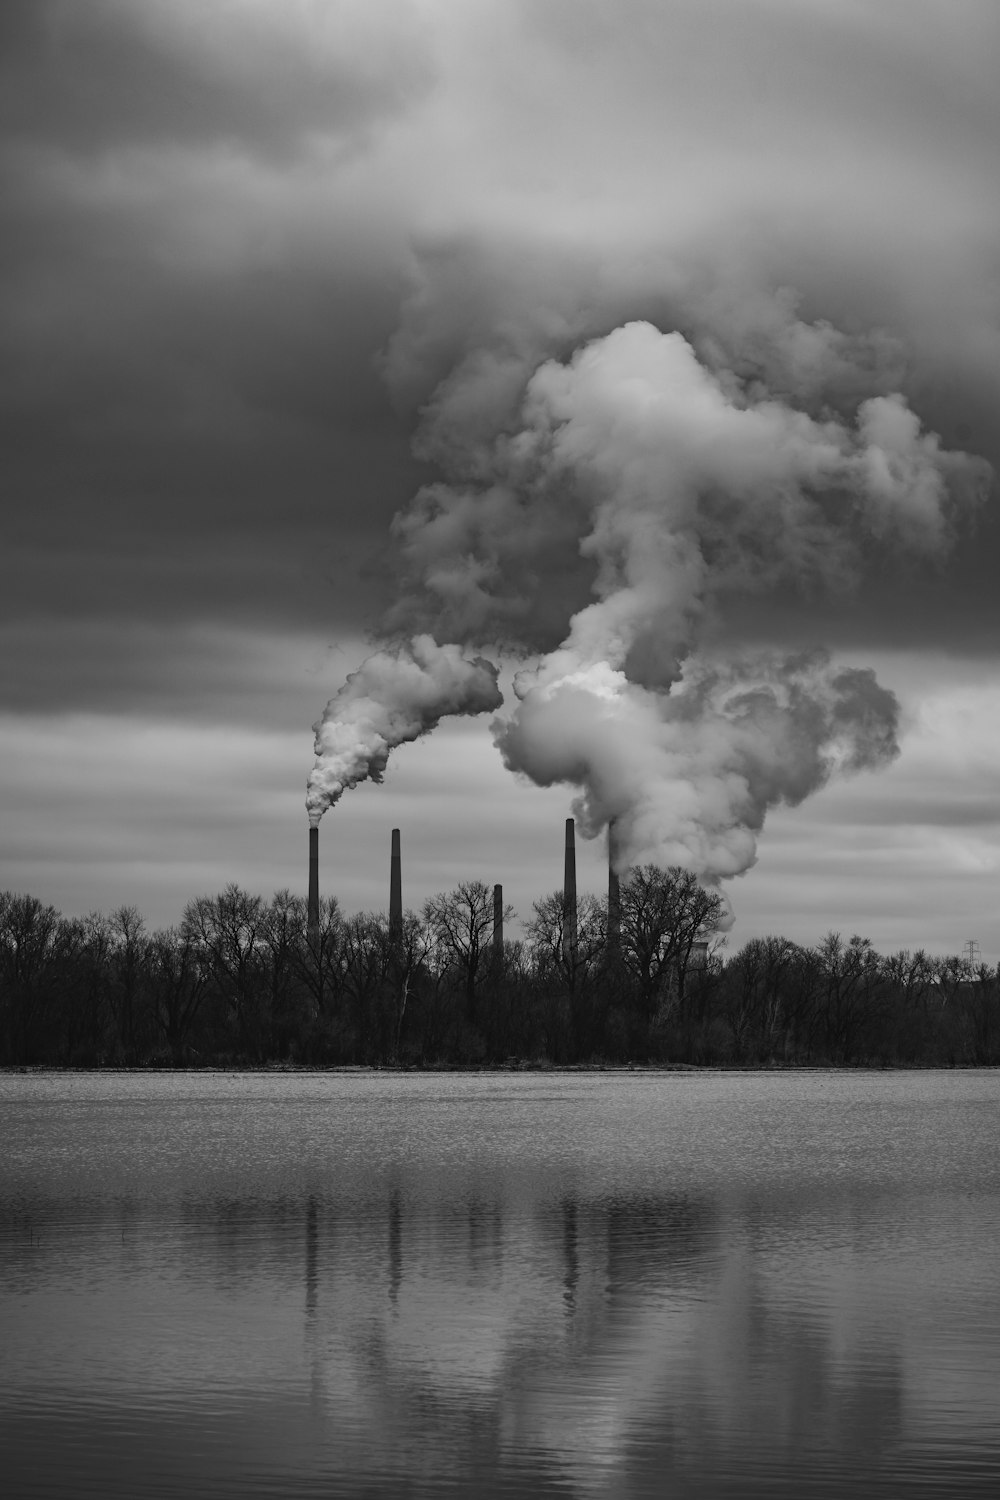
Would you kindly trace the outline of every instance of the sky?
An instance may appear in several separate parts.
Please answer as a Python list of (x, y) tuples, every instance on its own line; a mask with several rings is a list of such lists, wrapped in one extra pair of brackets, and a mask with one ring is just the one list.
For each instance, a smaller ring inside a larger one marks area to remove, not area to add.
[[(3, 546), (0, 556), (0, 888), (28, 891), (70, 916), (135, 903), (154, 927), (179, 922), (186, 901), (236, 882), (262, 893), (306, 887), (306, 811), (315, 721), (363, 658), (419, 628), (489, 656), (525, 733), (490, 731), (491, 714), (454, 718), (392, 754), (384, 782), (348, 790), (321, 823), (322, 886), (349, 912), (387, 905), (389, 830), (401, 828), (407, 905), (468, 879), (501, 882), (520, 919), (561, 880), (563, 823), (580, 788), (540, 776), (512, 675), (526, 664), (559, 708), (566, 662), (551, 657), (589, 601), (629, 598), (652, 479), (696, 499), (706, 574), (652, 665), (676, 571), (650, 583), (660, 612), (610, 669), (614, 702), (660, 706), (691, 646), (716, 663), (749, 653), (829, 652), (828, 673), (869, 670), (898, 701), (897, 752), (847, 760), (793, 806), (780, 787), (722, 883), (735, 914), (729, 946), (768, 931), (813, 943), (829, 930), (868, 935), (879, 948), (958, 952), (971, 937), (992, 963), (1000, 957), (1000, 615), (997, 604), (1000, 365), (1000, 13), (992, 0), (309, 0), (7, 0), (0, 12), (0, 396)], [(906, 508), (860, 442), (865, 413), (914, 413)], [(444, 546), (429, 518), (515, 490), (519, 509), (500, 541), (458, 529)], [(728, 433), (772, 422), (756, 480), (722, 462)], [(599, 892), (607, 877), (601, 832), (579, 846), (580, 886)], [(852, 533), (811, 523), (828, 494), (851, 500)], [(619, 528), (612, 560), (582, 540), (597, 514)], [(482, 621), (469, 623), (472, 574), (494, 593)], [(507, 585), (521, 614), (497, 612)]]

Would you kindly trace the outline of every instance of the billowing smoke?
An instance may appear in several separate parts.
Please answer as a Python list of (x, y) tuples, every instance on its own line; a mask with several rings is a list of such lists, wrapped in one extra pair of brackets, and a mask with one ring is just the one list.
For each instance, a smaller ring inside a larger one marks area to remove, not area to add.
[[(944, 452), (898, 395), (876, 395), (861, 401), (852, 426), (830, 411), (816, 417), (769, 393), (763, 381), (705, 367), (686, 338), (635, 322), (587, 344), (566, 364), (548, 359), (529, 378), (515, 430), (502, 432), (493, 443), (489, 482), (427, 486), (394, 527), (415, 587), (397, 609), (397, 619), (422, 618), (436, 633), (464, 640), (500, 635), (530, 650), (562, 643), (577, 657), (621, 665), (631, 651), (668, 679), (727, 600), (790, 583), (801, 592), (853, 587), (869, 561), (891, 550), (937, 555), (948, 544), (955, 510), (978, 488), (984, 467), (964, 455)], [(554, 638), (553, 609), (563, 609)]]
[(314, 725), (316, 761), (308, 780), (306, 804), (311, 827), (317, 825), (324, 812), (338, 800), (344, 791), (366, 780), (381, 781), (391, 749), (431, 731), (446, 715), (478, 713), (498, 708), (503, 701), (497, 685), (498, 669), (482, 657), (466, 658), (457, 645), (437, 645), (429, 635), (416, 635), (408, 645), (380, 651), (365, 660), (327, 705), (321, 720)]
[[(405, 578), (391, 624), (431, 629), (438, 638), (504, 645), (540, 659), (516, 678), (517, 707), (493, 729), (505, 763), (540, 784), (575, 784), (584, 832), (594, 835), (614, 817), (620, 861), (682, 863), (713, 880), (749, 869), (768, 806), (798, 802), (834, 774), (876, 768), (896, 755), (898, 706), (870, 671), (837, 669), (824, 653), (746, 652), (733, 643), (732, 606), (775, 590), (805, 600), (851, 593), (869, 569), (906, 555), (936, 560), (948, 549), (959, 514), (983, 496), (990, 468), (965, 454), (946, 451), (886, 381), (896, 353), (885, 339), (848, 339), (826, 325), (801, 324), (786, 303), (768, 328), (686, 337), (640, 322), (626, 324), (524, 374), (520, 404), (510, 404), (511, 362), (482, 359), (465, 393), (453, 374), (432, 401), (422, 445), (448, 467), (450, 482), (426, 486), (394, 524)], [(502, 382), (482, 373), (502, 366)]]
[(875, 769), (895, 755), (898, 706), (893, 694), (877, 684), (872, 670), (834, 668), (824, 651), (781, 659), (763, 656), (712, 664), (690, 657), (670, 691), (644, 689), (604, 661), (573, 669), (563, 660), (520, 674), (514, 685), (521, 704), (512, 719), (496, 725), (496, 739), (506, 765), (540, 784), (569, 783), (584, 788), (573, 809), (583, 833), (591, 837), (614, 819), (616, 855), (626, 863), (650, 861), (685, 866), (712, 880), (744, 872), (755, 859), (756, 840), (768, 807), (780, 802), (796, 804), (823, 785), (833, 772)]

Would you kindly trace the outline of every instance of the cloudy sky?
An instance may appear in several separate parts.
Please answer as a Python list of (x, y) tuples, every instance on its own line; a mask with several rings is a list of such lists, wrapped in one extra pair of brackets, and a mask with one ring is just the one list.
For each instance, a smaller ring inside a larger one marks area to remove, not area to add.
[[(29, 891), (70, 915), (132, 901), (158, 926), (178, 921), (186, 900), (235, 880), (260, 892), (305, 887), (305, 792), (315, 719), (385, 629), (401, 594), (399, 514), (440, 485), (494, 483), (498, 437), (515, 432), (529, 380), (630, 321), (682, 336), (739, 402), (762, 383), (804, 422), (853, 424), (863, 399), (898, 395), (940, 443), (1000, 466), (1000, 14), (993, 0), (342, 0), (9, 0), (0, 9), (0, 221), (3, 465), (0, 613), (0, 886)], [(971, 496), (949, 498), (933, 547), (896, 546), (888, 532), (850, 587), (794, 589), (785, 575), (726, 604), (724, 637), (746, 647), (830, 650), (834, 664), (869, 669), (900, 699), (899, 757), (768, 813), (753, 866), (727, 886), (737, 916), (731, 943), (771, 930), (811, 942), (830, 929), (866, 932), (879, 946), (958, 951), (969, 937), (1000, 959), (1000, 612), (995, 601), (1000, 501), (981, 468)], [(350, 910), (385, 905), (389, 829), (402, 827), (407, 904), (468, 877), (500, 882), (520, 914), (558, 882), (571, 787), (539, 788), (503, 769), (486, 718), (447, 720), (431, 737), (396, 751), (384, 784), (351, 790), (321, 825), (323, 883)], [(538, 611), (582, 566), (572, 537), (567, 560), (541, 566)], [(581, 884), (601, 887), (605, 852), (599, 838), (580, 852)]]

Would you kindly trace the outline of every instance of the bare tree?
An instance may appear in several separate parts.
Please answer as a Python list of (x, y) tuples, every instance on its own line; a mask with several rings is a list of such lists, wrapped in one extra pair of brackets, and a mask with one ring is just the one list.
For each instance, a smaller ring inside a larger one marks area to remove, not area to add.
[(1000, 964), (995, 970), (982, 963), (976, 966), (961, 994), (961, 1003), (970, 1042), (971, 1062), (981, 1066), (995, 1065), (1000, 1058)]
[(316, 1017), (321, 1021), (329, 1021), (333, 1007), (342, 988), (345, 922), (336, 897), (325, 897), (320, 899), (317, 925), (308, 924), (307, 904), (300, 898), (293, 898), (292, 909), (294, 920), (294, 944), (292, 950), (292, 964), (297, 977), (309, 996)]
[[(423, 917), (429, 928), (442, 967), (454, 970), (459, 976), (465, 1000), (466, 1016), (470, 1023), (475, 1023), (478, 985), (488, 970), (488, 959), (491, 952), (494, 912), (492, 891), (481, 881), (462, 882), (452, 892), (431, 897), (423, 906)], [(514, 909), (508, 905), (503, 912), (504, 923), (513, 918)]]
[(108, 994), (112, 937), (110, 920), (104, 913), (95, 912), (63, 924), (62, 945), (66, 973), (62, 1010), (61, 1054), (65, 1062), (101, 1065), (106, 1062), (114, 1026)]
[(786, 1011), (786, 993), (800, 950), (788, 938), (767, 936), (750, 940), (727, 964), (727, 981), (723, 988), (723, 1012), (733, 1034), (735, 1054), (738, 1060), (747, 1056), (753, 1043), (762, 1055), (772, 1055), (783, 1025)]
[(922, 948), (912, 953), (908, 950), (900, 950), (884, 959), (883, 966), (886, 979), (897, 989), (907, 1011), (920, 1007), (925, 1012), (934, 993), (936, 969), (935, 962)]
[(870, 940), (854, 934), (846, 944), (838, 933), (830, 932), (815, 948), (819, 963), (819, 1003), (828, 1054), (839, 1061), (852, 1061), (857, 1057), (866, 1026), (872, 1018), (879, 991), (884, 986), (884, 972), (881, 957), (874, 949)]
[(399, 929), (392, 927), (384, 914), (362, 913), (346, 922), (343, 931), (342, 982), (352, 1002), (362, 1055), (383, 1062), (394, 1062), (398, 1058), (403, 1024), (414, 978), (430, 952), (433, 938), (427, 926), (413, 912), (405, 912)]
[(114, 911), (108, 920), (108, 950), (107, 955), (108, 1001), (115, 1024), (121, 1056), (126, 1063), (133, 1064), (137, 1061), (138, 1045), (138, 1027), (143, 987), (148, 976), (149, 940), (143, 917), (136, 907), (123, 905)]
[(403, 1024), (412, 990), (417, 977), (425, 967), (433, 947), (433, 934), (428, 924), (412, 912), (405, 912), (400, 930), (394, 933), (390, 982), (392, 1033), (390, 1060), (395, 1062), (399, 1059)]
[(649, 864), (634, 868), (621, 884), (621, 959), (636, 984), (644, 1014), (651, 1020), (672, 994), (681, 999), (694, 942), (717, 928), (722, 909), (721, 896), (704, 889), (692, 872), (676, 866), (665, 869)]
[(4, 1048), (7, 1059), (16, 1063), (31, 1062), (34, 1050), (41, 1042), (46, 1014), (52, 997), (51, 984), (61, 928), (61, 920), (56, 910), (30, 895), (0, 892), (0, 1014), (2, 1018)]
[(149, 956), (150, 990), (154, 1025), (168, 1048), (175, 1067), (183, 1063), (197, 1017), (204, 999), (210, 976), (210, 968), (199, 948), (197, 941), (190, 933), (178, 928), (157, 931), (151, 939)]
[[(572, 944), (565, 941), (566, 918), (563, 892), (558, 890), (534, 903), (532, 919), (526, 924), (536, 981), (550, 999), (551, 990), (564, 995), (568, 1014), (569, 1050), (573, 1057), (580, 1057), (596, 1045), (600, 1019), (595, 1004), (607, 941), (607, 903), (586, 894), (577, 900), (575, 940)], [(551, 1044), (557, 1039), (550, 1035), (550, 1051), (559, 1050)]]
[(214, 897), (201, 897), (189, 903), (183, 914), (181, 933), (198, 945), (208, 965), (211, 983), (232, 1015), (241, 1044), (259, 1060), (264, 1053), (265, 1039), (262, 1034), (260, 1008), (262, 982), (265, 971), (267, 908), (261, 897), (246, 892), (231, 883), (222, 894)]

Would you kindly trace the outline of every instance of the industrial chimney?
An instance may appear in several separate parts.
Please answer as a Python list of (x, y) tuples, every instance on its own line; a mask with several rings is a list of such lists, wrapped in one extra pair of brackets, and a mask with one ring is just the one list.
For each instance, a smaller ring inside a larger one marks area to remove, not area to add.
[(619, 876), (615, 866), (616, 848), (614, 820), (608, 826), (608, 899), (607, 954), (610, 959), (616, 958), (620, 952), (621, 938), (621, 897)]
[(399, 938), (402, 934), (401, 854), (400, 849), (400, 831), (397, 827), (391, 831), (391, 850), (389, 916), (390, 937)]
[(309, 858), (308, 881), (307, 921), (309, 932), (315, 932), (319, 926), (319, 883), (318, 826), (310, 826), (309, 831)]
[(503, 896), (502, 885), (498, 883), (493, 886), (493, 919), (492, 952), (494, 963), (498, 966), (502, 963), (504, 938), (503, 933)]
[(566, 962), (575, 964), (577, 952), (577, 898), (575, 848), (575, 823), (573, 817), (566, 819), (563, 903), (563, 957)]

